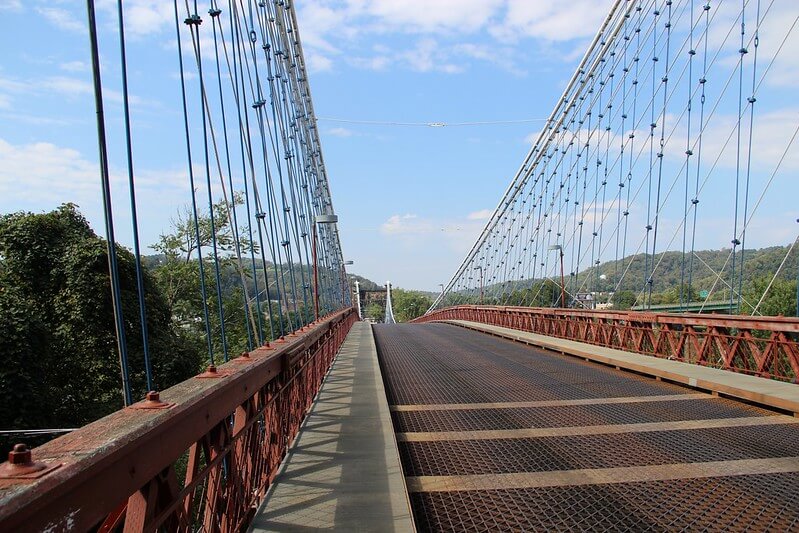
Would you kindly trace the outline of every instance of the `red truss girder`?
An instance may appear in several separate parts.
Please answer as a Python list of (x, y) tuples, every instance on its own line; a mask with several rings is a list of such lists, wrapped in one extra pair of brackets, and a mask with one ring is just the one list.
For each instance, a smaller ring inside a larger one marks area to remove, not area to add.
[(441, 309), (418, 318), (414, 322), (424, 322), (446, 320), (466, 320), (515, 329), (648, 355), (787, 381), (796, 382), (799, 375), (799, 317), (756, 317), (737, 315), (664, 314), (627, 311), (604, 311), (546, 308), (533, 308), (465, 305)]
[(244, 530), (267, 491), (318, 390), (338, 350), (358, 315), (352, 307), (323, 318), (269, 347), (258, 348), (245, 358), (220, 366), (222, 377), (214, 379), (190, 379), (160, 393), (161, 400), (175, 404), (169, 409), (144, 409), (126, 408), (33, 450), (34, 460), (62, 466), (36, 479), (0, 479), (0, 531), (116, 530), (121, 526), (125, 532), (165, 530), (220, 532)]

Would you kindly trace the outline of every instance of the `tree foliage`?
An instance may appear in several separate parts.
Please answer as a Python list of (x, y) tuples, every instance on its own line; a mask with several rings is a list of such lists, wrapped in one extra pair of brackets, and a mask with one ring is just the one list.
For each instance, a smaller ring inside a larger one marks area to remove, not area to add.
[(637, 296), (636, 293), (630, 290), (619, 290), (614, 293), (611, 299), (611, 303), (613, 304), (613, 308), (617, 310), (628, 310), (635, 305)]
[(744, 286), (741, 308), (741, 314), (751, 314), (756, 306), (758, 313), (767, 316), (796, 316), (797, 310), (797, 280), (775, 279), (766, 296), (762, 297), (771, 281), (771, 277), (763, 276), (752, 281)]
[[(212, 220), (209, 212), (198, 212), (197, 226), (203, 251), (203, 267), (206, 302), (212, 334), (212, 344), (215, 355), (223, 353), (220, 313), (220, 302), (223, 311), (226, 343), (229, 354), (235, 355), (248, 349), (252, 339), (257, 337), (258, 321), (245, 315), (245, 285), (250, 288), (251, 272), (243, 266), (253, 244), (246, 239), (248, 232), (246, 227), (236, 234), (232, 223), (232, 213), (227, 202), (221, 201), (213, 206), (217, 251), (219, 259), (221, 303), (218, 299), (214, 257), (209, 252), (212, 242)], [(158, 242), (151, 246), (162, 255), (152, 268), (154, 279), (165, 296), (171, 314), (175, 321), (201, 343), (206, 343), (205, 313), (200, 280), (200, 265), (197, 252), (197, 235), (193, 214), (188, 208), (183, 208), (173, 219), (170, 231), (161, 235)], [(269, 324), (261, 321), (261, 328), (269, 335)], [(238, 264), (237, 252), (242, 255), (242, 266)], [(243, 201), (238, 195), (234, 200), (237, 206)]]
[(385, 311), (385, 307), (376, 302), (372, 302), (365, 307), (363, 311), (364, 318), (368, 318), (374, 320), (378, 322), (382, 322), (384, 318)]
[(392, 304), (395, 320), (398, 322), (407, 322), (424, 314), (432, 304), (432, 300), (427, 296), (420, 292), (393, 288), (391, 293), (392, 295)]
[(514, 306), (547, 307), (552, 307), (557, 306), (561, 296), (561, 288), (558, 282), (551, 280), (545, 280), (536, 282), (529, 288), (520, 289), (513, 292), (508, 299), (507, 305)]
[[(0, 407), (0, 425), (5, 428), (73, 427), (82, 425), (122, 407), (121, 379), (111, 298), (106, 241), (96, 235), (74, 205), (66, 204), (52, 212), (43, 214), (15, 213), (0, 217), (0, 390), (4, 400)], [(145, 272), (144, 281), (154, 378), (158, 388), (163, 389), (196, 373), (199, 367), (198, 350), (189, 338), (172, 325), (169, 306), (150, 275)], [(118, 246), (121, 296), (134, 397), (142, 397), (146, 387), (136, 285), (135, 262), (131, 253)]]

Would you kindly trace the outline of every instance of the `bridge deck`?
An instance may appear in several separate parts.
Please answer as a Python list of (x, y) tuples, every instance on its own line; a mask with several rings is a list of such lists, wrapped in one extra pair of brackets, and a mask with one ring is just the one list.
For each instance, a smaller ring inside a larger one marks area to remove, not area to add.
[(414, 516), (419, 530), (595, 530), (753, 529), (794, 530), (799, 524), (799, 420), (767, 410), (575, 358), (552, 353), (448, 324), (375, 326), (375, 334)]
[(306, 531), (316, 529), (347, 531), (413, 531), (413, 523), (391, 426), (391, 420), (378, 364), (370, 324), (359, 322), (353, 326), (338, 355), (311, 411), (272, 488), (252, 523), (251, 531)]
[(799, 386), (790, 383), (769, 379), (703, 366), (686, 363), (558, 338), (498, 326), (458, 320), (453, 320), (448, 322), (508, 339), (514, 340), (553, 351), (584, 357), (593, 361), (611, 365), (705, 390), (726, 395), (794, 413), (799, 417)]

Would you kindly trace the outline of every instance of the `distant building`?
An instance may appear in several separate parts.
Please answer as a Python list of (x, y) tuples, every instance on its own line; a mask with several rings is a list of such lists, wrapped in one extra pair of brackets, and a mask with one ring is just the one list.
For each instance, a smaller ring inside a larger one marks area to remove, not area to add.
[(594, 293), (587, 292), (585, 293), (576, 293), (573, 303), (573, 307), (578, 308), (591, 309), (595, 309), (595, 297)]

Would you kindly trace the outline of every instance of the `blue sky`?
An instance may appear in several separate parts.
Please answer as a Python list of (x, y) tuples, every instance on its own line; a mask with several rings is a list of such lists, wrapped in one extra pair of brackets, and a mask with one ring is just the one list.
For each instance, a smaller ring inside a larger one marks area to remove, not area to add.
[[(575, 0), (566, 4), (520, 0), (373, 0), (324, 1), (297, 0), (296, 4), (333, 197), (339, 217), (345, 258), (356, 262), (351, 271), (379, 282), (389, 280), (402, 287), (434, 290), (447, 281), (475, 239), (525, 155), (541, 121), (440, 127), (360, 124), (356, 121), (444, 123), (534, 120), (547, 116), (611, 3), (606, 0)], [(4, 31), (0, 35), (0, 183), (0, 212), (47, 210), (67, 201), (76, 202), (98, 232), (102, 233), (94, 110), (84, 1), (0, 0)], [(152, 244), (169, 226), (170, 218), (189, 201), (172, 3), (159, 0), (128, 0), (126, 7), (130, 82), (142, 244)], [(98, 0), (102, 64), (106, 95), (118, 240), (130, 244), (124, 160), (115, 1)], [(783, 222), (796, 218), (795, 199), (798, 187), (795, 172), (782, 178), (782, 194), (769, 199), (768, 214), (755, 245), (790, 243), (797, 231)], [(769, 108), (777, 118), (768, 124), (776, 130), (784, 126), (779, 117), (789, 116), (791, 128), (796, 122), (796, 106), (790, 96), (799, 84), (799, 67), (790, 61), (779, 66), (783, 80)], [(796, 10), (791, 1), (776, 2), (790, 20)], [(707, 239), (708, 247), (721, 247), (726, 239)], [(794, 171), (799, 164), (793, 155), (786, 168)]]

